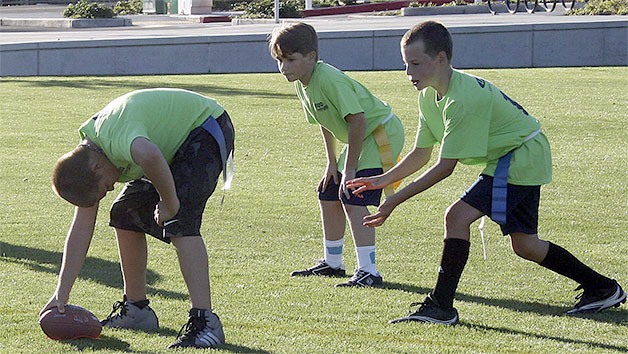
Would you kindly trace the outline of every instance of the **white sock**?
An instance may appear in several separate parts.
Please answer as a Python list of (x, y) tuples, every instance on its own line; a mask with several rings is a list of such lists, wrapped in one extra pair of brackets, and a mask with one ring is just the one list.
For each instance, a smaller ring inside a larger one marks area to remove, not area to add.
[(379, 275), (376, 267), (375, 260), (375, 245), (371, 246), (366, 246), (356, 247), (356, 251), (358, 264), (358, 270), (362, 270), (375, 275)]
[(324, 239), (324, 248), (325, 262), (333, 268), (340, 268), (340, 267), (344, 268), (344, 263), (343, 265), (342, 257), (344, 241), (344, 237), (340, 239), (333, 241), (328, 240)]

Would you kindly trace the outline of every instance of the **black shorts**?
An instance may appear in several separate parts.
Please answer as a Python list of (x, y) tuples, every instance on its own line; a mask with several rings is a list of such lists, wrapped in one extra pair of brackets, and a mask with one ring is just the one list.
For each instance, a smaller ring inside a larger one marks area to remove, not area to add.
[[(381, 189), (377, 190), (369, 190), (361, 193), (362, 198), (352, 195), (348, 200), (343, 193), (341, 202), (346, 205), (369, 206), (367, 205), (379, 206), (382, 193)], [(335, 183), (333, 179), (328, 184), (326, 190), (319, 192), (318, 196), (319, 200), (330, 201), (339, 201), (339, 185)], [(383, 173), (383, 169), (379, 168), (375, 168), (373, 169), (365, 169), (356, 172), (356, 177), (368, 177), (378, 175)], [(338, 176), (342, 177), (341, 172)]]
[[(506, 235), (513, 233), (538, 234), (538, 212), (540, 196), (540, 186), (525, 186), (508, 184), (507, 191), (506, 224), (500, 225), (502, 233)], [(461, 197), (462, 200), (486, 215), (490, 216), (492, 207), (492, 191), (493, 177), (482, 174), (478, 179)]]
[[(168, 243), (171, 237), (194, 236), (199, 236), (203, 213), (207, 201), (214, 191), (223, 168), (219, 146), (215, 139), (201, 126), (192, 130), (173, 158), (170, 166), (180, 204), (180, 208), (176, 216), (170, 220), (178, 220), (161, 227), (154, 221), (154, 213), (156, 205), (160, 199), (159, 195), (150, 181), (144, 178), (127, 182), (111, 207), (110, 216), (110, 227), (146, 233)], [(234, 150), (234, 129), (229, 116), (226, 112), (216, 119), (224, 135), (228, 152)]]

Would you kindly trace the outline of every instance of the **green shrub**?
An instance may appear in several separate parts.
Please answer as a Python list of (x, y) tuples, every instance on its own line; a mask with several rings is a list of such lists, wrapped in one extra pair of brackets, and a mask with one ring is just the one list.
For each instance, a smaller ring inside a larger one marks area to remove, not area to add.
[[(233, 5), (233, 10), (238, 11), (244, 11), (244, 15), (241, 17), (248, 18), (274, 18), (274, 0), (257, 0), (255, 1), (238, 3)], [(279, 17), (284, 18), (300, 18), (304, 5), (298, 0), (280, 0), (280, 6)]]
[(628, 15), (628, 0), (589, 0), (582, 8), (571, 11), (570, 10), (570, 14), (575, 15)]
[(113, 8), (114, 13), (118, 15), (128, 15), (141, 14), (143, 10), (143, 4), (141, 0), (121, 0), (116, 3)]
[(63, 16), (69, 18), (86, 18), (90, 19), (99, 18), (113, 18), (115, 15), (114, 11), (104, 5), (95, 3), (91, 3), (86, 0), (80, 0), (75, 4), (69, 4), (63, 12)]

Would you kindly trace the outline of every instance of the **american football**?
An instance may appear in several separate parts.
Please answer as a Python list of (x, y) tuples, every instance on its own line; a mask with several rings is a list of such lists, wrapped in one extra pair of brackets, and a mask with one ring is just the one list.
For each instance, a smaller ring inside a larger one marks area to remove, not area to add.
[(64, 313), (59, 313), (57, 308), (55, 307), (44, 312), (39, 319), (39, 323), (44, 333), (50, 338), (56, 340), (69, 340), (81, 338), (99, 338), (102, 327), (96, 316), (86, 309), (76, 305), (66, 305)]

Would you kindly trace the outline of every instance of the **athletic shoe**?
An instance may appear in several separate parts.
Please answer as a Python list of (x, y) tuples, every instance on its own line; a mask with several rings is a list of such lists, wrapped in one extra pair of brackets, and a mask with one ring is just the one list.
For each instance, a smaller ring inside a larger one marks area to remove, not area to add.
[(355, 274), (345, 283), (341, 283), (334, 285), (337, 287), (366, 287), (381, 286), (383, 283), (383, 278), (379, 275), (375, 275), (365, 271), (361, 270), (357, 270)]
[(183, 348), (187, 347), (202, 348), (215, 348), (225, 344), (225, 338), (221, 321), (217, 315), (210, 311), (192, 308), (189, 313), (189, 317), (188, 321), (181, 329), (175, 342), (171, 344), (168, 348)]
[(626, 302), (626, 294), (617, 282), (615, 281), (612, 287), (604, 289), (599, 289), (591, 290), (583, 288), (580, 284), (575, 290), (583, 290), (583, 292), (576, 296), (578, 302), (573, 309), (566, 313), (569, 314), (599, 312), (611, 307), (619, 307), (621, 303)]
[(319, 260), (317, 264), (310, 268), (303, 270), (297, 271), (293, 271), (290, 276), (318, 276), (341, 277), (346, 277), (346, 272), (343, 267), (333, 268), (323, 260)]
[[(123, 301), (117, 301), (114, 303), (112, 311), (107, 318), (101, 321), (102, 327), (116, 328), (133, 329), (147, 331), (153, 331), (159, 329), (158, 319), (154, 311), (148, 306), (149, 300), (146, 300), (135, 303), (128, 301), (125, 296)], [(139, 304), (144, 306), (134, 305)]]
[(404, 317), (388, 321), (392, 324), (395, 323), (413, 321), (434, 323), (448, 325), (454, 325), (458, 323), (459, 319), (457, 310), (455, 308), (447, 309), (440, 307), (436, 301), (433, 299), (429, 293), (424, 302), (420, 303), (413, 303), (409, 306), (414, 307), (420, 305), (419, 309)]

